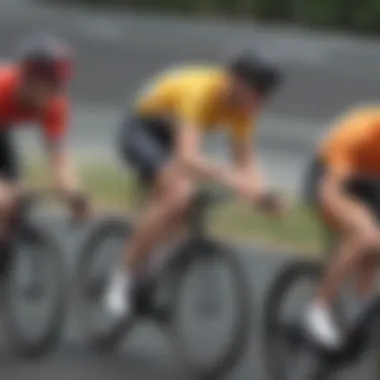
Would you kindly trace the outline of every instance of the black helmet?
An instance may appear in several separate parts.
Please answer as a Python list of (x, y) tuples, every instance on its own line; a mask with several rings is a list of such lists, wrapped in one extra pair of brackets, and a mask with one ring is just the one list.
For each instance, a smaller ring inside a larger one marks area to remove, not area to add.
[(59, 84), (63, 84), (68, 81), (71, 76), (73, 69), (73, 58), (69, 47), (64, 42), (49, 36), (45, 36), (28, 39), (22, 43), (18, 51), (17, 57), (26, 75), (31, 74), (38, 75)]
[(262, 61), (252, 54), (247, 53), (243, 53), (233, 57), (228, 61), (227, 66), (228, 71), (232, 73), (232, 74), (246, 83), (255, 91), (264, 96), (269, 94), (276, 88), (278, 87), (282, 79), (282, 75), (277, 67), (267, 62)]

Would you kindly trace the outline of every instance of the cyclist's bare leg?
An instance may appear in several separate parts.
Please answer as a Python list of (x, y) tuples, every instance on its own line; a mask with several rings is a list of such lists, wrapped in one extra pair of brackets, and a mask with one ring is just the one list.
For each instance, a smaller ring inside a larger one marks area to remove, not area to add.
[[(353, 215), (353, 220), (350, 226), (340, 222), (340, 243), (333, 255), (333, 260), (330, 262), (322, 282), (316, 299), (313, 303), (307, 314), (307, 323), (314, 336), (320, 338), (324, 343), (335, 346), (341, 343), (341, 337), (330, 310), (333, 303), (342, 285), (347, 279), (356, 277), (363, 264), (373, 252), (380, 252), (380, 236), (376, 222), (368, 209), (355, 201), (352, 205)], [(335, 217), (339, 221), (339, 215)], [(332, 206), (331, 210), (335, 210)]]
[(13, 226), (11, 222), (12, 214), (14, 211), (17, 199), (17, 190), (16, 186), (7, 181), (0, 180), (0, 277), (2, 277), (8, 267), (11, 253), (10, 250), (10, 243), (12, 238)]
[(369, 258), (364, 261), (359, 269), (358, 269), (355, 286), (357, 295), (360, 299), (360, 300), (365, 302), (370, 299), (374, 292), (375, 284), (376, 274), (380, 268), (379, 267), (379, 259)]
[(167, 239), (171, 235), (183, 227), (183, 223), (192, 199), (194, 195), (195, 186), (192, 180), (183, 175), (183, 170), (173, 165), (164, 170), (159, 177), (153, 192), (151, 201), (146, 210), (142, 215), (137, 225), (134, 235), (128, 239), (125, 252), (125, 260), (126, 268), (129, 273), (136, 273), (141, 265), (145, 263), (148, 257), (159, 244)]
[(335, 253), (332, 260), (329, 264), (323, 278), (316, 297), (306, 312), (306, 326), (309, 333), (320, 343), (329, 347), (334, 348), (342, 344), (342, 337), (331, 310), (331, 306), (340, 288), (348, 277), (356, 273), (356, 267), (360, 261), (359, 259), (362, 248), (361, 243), (355, 239), (346, 238), (342, 240)]
[(130, 290), (131, 280), (146, 262), (149, 256), (160, 243), (163, 242), (176, 231), (183, 227), (183, 223), (193, 197), (195, 188), (193, 180), (185, 176), (183, 170), (175, 164), (171, 165), (163, 169), (158, 177), (151, 201), (146, 209), (137, 225), (136, 229), (132, 236), (128, 238), (125, 251), (125, 268), (121, 268), (111, 283), (110, 289), (107, 295), (109, 309), (116, 314), (122, 315), (128, 312), (130, 308), (129, 301), (126, 295)]
[(333, 302), (341, 286), (347, 278), (356, 273), (358, 264), (360, 264), (360, 253), (362, 252), (363, 246), (359, 239), (347, 237), (343, 238), (335, 253), (333, 254), (333, 258), (329, 264), (317, 296), (317, 302), (329, 308)]
[(324, 216), (328, 215), (328, 219), (334, 221), (335, 229), (339, 239), (339, 244), (336, 250), (332, 255), (333, 259), (328, 268), (326, 274), (325, 279), (322, 283), (319, 294), (319, 301), (327, 305), (331, 305), (339, 291), (340, 287), (347, 278), (357, 278), (357, 274), (362, 270), (371, 253), (373, 253), (380, 245), (380, 233), (377, 220), (367, 206), (354, 198), (347, 196), (345, 200), (346, 208), (350, 210), (351, 218), (348, 220), (337, 212), (335, 206), (322, 190), (324, 189), (321, 185), (319, 195)]

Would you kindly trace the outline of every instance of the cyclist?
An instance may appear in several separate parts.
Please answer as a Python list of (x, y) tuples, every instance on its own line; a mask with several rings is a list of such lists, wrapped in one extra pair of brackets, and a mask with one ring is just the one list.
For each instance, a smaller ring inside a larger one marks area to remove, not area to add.
[(379, 226), (380, 204), (380, 106), (362, 106), (347, 112), (334, 123), (332, 130), (322, 142), (308, 176), (308, 191), (309, 199), (326, 225), (336, 233), (338, 243), (319, 292), (306, 314), (306, 326), (309, 333), (318, 343), (330, 348), (338, 348), (344, 341), (331, 312), (331, 306), (340, 287), (347, 278), (354, 274), (358, 276), (358, 293), (364, 302), (371, 292), (376, 268), (373, 253), (380, 253), (380, 230)]
[(17, 59), (10, 63), (0, 65), (0, 209), (1, 221), (0, 246), (0, 274), (4, 274), (11, 255), (11, 216), (17, 201), (21, 189), (18, 183), (19, 175), (19, 170), (16, 150), (12, 143), (10, 133), (18, 124), (26, 122), (37, 123), (43, 134), (46, 147), (58, 189), (71, 205), (74, 212), (79, 216), (84, 216), (87, 208), (78, 180), (73, 169), (69, 164), (65, 141), (69, 112), (68, 100), (65, 94), (65, 89), (70, 79), (73, 67), (71, 54), (67, 46), (62, 42), (51, 37), (44, 37), (26, 40), (20, 47)]
[[(282, 204), (269, 191), (260, 173), (252, 144), (254, 129), (252, 119), (256, 120), (265, 102), (278, 84), (281, 76), (276, 68), (247, 53), (243, 53), (230, 61), (224, 67), (202, 66), (193, 66), (177, 68), (160, 75), (152, 82), (138, 98), (134, 105), (133, 113), (125, 119), (119, 138), (120, 149), (125, 160), (139, 174), (141, 179), (149, 183), (152, 187), (151, 199), (132, 237), (128, 239), (125, 254), (125, 268), (119, 268), (110, 281), (108, 289), (105, 294), (105, 306), (112, 316), (118, 318), (133, 312), (131, 305), (131, 291), (134, 281), (153, 249), (178, 230), (184, 220), (195, 193), (197, 181), (201, 179), (213, 180), (235, 191), (242, 197), (261, 208), (274, 213), (282, 211)], [(219, 165), (208, 160), (201, 152), (201, 144), (205, 133), (221, 127), (229, 132), (234, 166)]]

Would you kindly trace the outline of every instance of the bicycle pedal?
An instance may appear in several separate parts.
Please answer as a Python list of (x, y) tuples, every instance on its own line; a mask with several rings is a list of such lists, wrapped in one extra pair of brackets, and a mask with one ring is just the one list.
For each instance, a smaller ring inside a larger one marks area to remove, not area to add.
[(148, 312), (151, 307), (151, 294), (149, 290), (147, 289), (137, 289), (134, 293), (133, 298), (136, 312), (141, 315), (147, 314)]
[(344, 361), (352, 363), (358, 360), (363, 352), (363, 348), (370, 339), (368, 335), (364, 333), (360, 332), (355, 332), (351, 335), (348, 335), (344, 345), (338, 350), (333, 351), (327, 353), (331, 361), (339, 363)]
[(303, 330), (300, 326), (295, 323), (287, 323), (289, 324), (285, 324), (282, 328), (287, 340), (293, 345), (296, 346), (300, 345), (306, 341), (307, 340)]

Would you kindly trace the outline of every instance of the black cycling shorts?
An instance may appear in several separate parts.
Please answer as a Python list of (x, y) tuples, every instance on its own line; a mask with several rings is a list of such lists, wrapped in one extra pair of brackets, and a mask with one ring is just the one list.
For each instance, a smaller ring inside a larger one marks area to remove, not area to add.
[(11, 134), (7, 131), (1, 131), (0, 134), (0, 178), (9, 181), (13, 181), (18, 179), (20, 173), (19, 168), (16, 151), (13, 143)]
[(118, 144), (122, 157), (126, 162), (139, 176), (139, 178), (145, 182), (152, 183), (155, 179), (156, 175), (170, 158), (173, 152), (174, 142), (173, 129), (169, 122), (158, 119), (136, 116), (126, 118), (123, 122), (121, 130), (118, 136)]
[[(344, 190), (350, 195), (354, 197), (365, 205), (376, 218), (380, 221), (380, 178), (368, 177), (362, 177), (358, 176), (351, 179), (344, 185)], [(308, 204), (314, 209), (318, 209), (318, 192), (319, 182), (324, 175), (325, 171), (325, 164), (316, 158), (311, 164), (308, 169), (306, 178), (304, 195)]]

